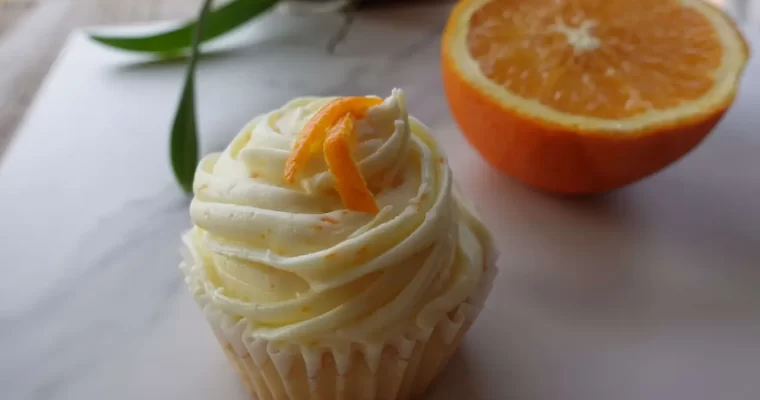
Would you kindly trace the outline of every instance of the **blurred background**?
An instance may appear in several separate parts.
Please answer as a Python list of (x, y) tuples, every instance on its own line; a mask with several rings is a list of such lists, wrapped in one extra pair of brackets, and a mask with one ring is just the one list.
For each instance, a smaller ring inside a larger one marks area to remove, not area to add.
[[(182, 19), (192, 17), (198, 10), (201, 0), (0, 0), (0, 78), (0, 159), (19, 123), (70, 31), (83, 26), (146, 22), (170, 19)], [(725, 9), (733, 16), (745, 24), (760, 27), (760, 0), (709, 0)], [(412, 0), (402, 0), (395, 3), (404, 3)]]

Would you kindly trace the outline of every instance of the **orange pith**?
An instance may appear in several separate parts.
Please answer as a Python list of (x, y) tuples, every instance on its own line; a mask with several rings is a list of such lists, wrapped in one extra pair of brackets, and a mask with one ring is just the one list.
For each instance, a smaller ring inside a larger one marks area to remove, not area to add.
[(336, 122), (346, 114), (350, 114), (357, 118), (363, 118), (369, 107), (379, 104), (383, 101), (379, 98), (361, 97), (342, 97), (331, 101), (320, 110), (307, 124), (303, 129), (286, 164), (285, 178), (288, 183), (293, 183), (299, 170), (308, 160), (310, 156), (321, 149), (328, 131)]
[(707, 135), (733, 101), (736, 88), (749, 54), (746, 44), (735, 26), (721, 11), (699, 0), (460, 0), (451, 15), (442, 42), (442, 68), (444, 85), (453, 116), (471, 143), (492, 165), (528, 185), (555, 192), (586, 193), (615, 189), (656, 172), (690, 151)]
[(360, 172), (356, 163), (352, 156), (352, 151), (356, 141), (353, 119), (350, 114), (345, 114), (330, 130), (324, 144), (324, 154), (329, 169), (335, 178), (335, 186), (345, 206), (349, 209), (362, 212), (377, 213), (378, 207), (375, 202), (372, 192), (368, 189), (367, 184)]

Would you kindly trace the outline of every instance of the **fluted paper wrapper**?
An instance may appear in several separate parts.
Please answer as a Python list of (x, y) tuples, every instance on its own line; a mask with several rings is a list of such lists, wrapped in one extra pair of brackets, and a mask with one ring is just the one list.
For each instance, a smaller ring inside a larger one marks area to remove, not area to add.
[(194, 286), (191, 276), (193, 269), (198, 267), (188, 248), (183, 250), (182, 269), (186, 275), (186, 282), (214, 332), (227, 357), (238, 372), (245, 386), (254, 397), (263, 400), (401, 400), (419, 397), (444, 367), (481, 310), (497, 272), (495, 250), (490, 252), (484, 266), (484, 273), (476, 291), (461, 304), (443, 317), (433, 328), (421, 333), (419, 329), (414, 329), (415, 335), (404, 334), (380, 344), (348, 342), (342, 345), (318, 346), (289, 345), (256, 338), (249, 329), (249, 321), (228, 314), (220, 310), (211, 303), (208, 295)]

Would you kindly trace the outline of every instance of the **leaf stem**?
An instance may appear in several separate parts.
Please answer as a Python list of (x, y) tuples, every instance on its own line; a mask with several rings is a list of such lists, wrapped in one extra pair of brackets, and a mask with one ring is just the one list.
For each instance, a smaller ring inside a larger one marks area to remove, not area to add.
[(170, 141), (171, 160), (174, 173), (179, 183), (186, 192), (191, 193), (196, 165), (198, 161), (198, 150), (197, 127), (195, 104), (195, 71), (200, 52), (200, 46), (203, 36), (203, 28), (210, 10), (212, 0), (204, 0), (195, 28), (191, 51), (180, 101), (174, 119)]

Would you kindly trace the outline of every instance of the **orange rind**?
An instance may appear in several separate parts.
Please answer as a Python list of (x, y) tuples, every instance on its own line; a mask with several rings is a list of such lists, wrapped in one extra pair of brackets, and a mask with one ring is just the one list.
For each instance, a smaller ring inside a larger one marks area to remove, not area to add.
[(356, 162), (352, 155), (352, 150), (355, 146), (356, 138), (353, 118), (347, 113), (330, 130), (324, 142), (324, 152), (327, 165), (335, 180), (335, 187), (343, 203), (348, 209), (361, 212), (375, 213), (379, 211), (372, 192), (368, 188), (367, 184), (360, 172)]
[(372, 192), (365, 181), (353, 156), (353, 150), (357, 140), (354, 128), (354, 121), (365, 117), (369, 108), (382, 103), (382, 99), (367, 97), (342, 97), (329, 102), (311, 118), (303, 129), (286, 164), (284, 173), (286, 182), (293, 183), (301, 168), (308, 162), (310, 157), (322, 149), (328, 169), (334, 177), (336, 189), (345, 207), (350, 210), (377, 214), (379, 210)]
[(285, 166), (285, 180), (289, 183), (293, 183), (299, 171), (308, 161), (310, 157), (321, 149), (328, 131), (339, 119), (348, 114), (358, 119), (364, 118), (368, 109), (373, 106), (380, 104), (382, 100), (378, 98), (366, 97), (341, 97), (329, 102), (312, 117), (303, 129)]

